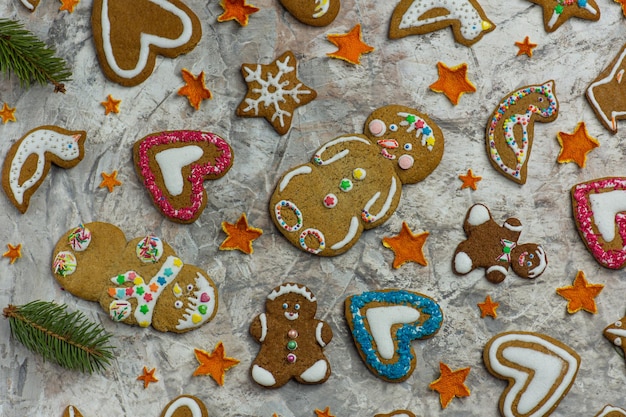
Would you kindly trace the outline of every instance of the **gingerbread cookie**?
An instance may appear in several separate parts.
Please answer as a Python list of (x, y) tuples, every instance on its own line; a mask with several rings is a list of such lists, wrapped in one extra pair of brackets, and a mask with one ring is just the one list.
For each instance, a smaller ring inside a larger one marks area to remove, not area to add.
[(387, 414), (378, 414), (373, 417), (417, 417), (413, 413), (407, 410), (397, 410)]
[(256, 383), (267, 388), (278, 388), (292, 379), (304, 384), (321, 384), (329, 378), (331, 371), (330, 364), (323, 350), (332, 339), (333, 333), (329, 325), (324, 321), (315, 319), (317, 308), (317, 300), (307, 287), (294, 283), (286, 283), (275, 288), (268, 296), (265, 304), (266, 312), (259, 315), (254, 319), (250, 327), (250, 333), (254, 339), (261, 343), (261, 348), (251, 367), (251, 376)]
[(134, 239), (128, 242), (121, 231), (111, 224), (95, 222), (86, 224), (70, 230), (58, 241), (53, 253), (52, 271), (55, 278), (63, 288), (72, 294), (90, 301), (98, 301), (104, 310), (108, 312), (112, 320), (143, 327), (151, 326), (160, 331), (182, 333), (192, 330), (211, 320), (217, 312), (218, 300), (217, 287), (201, 268), (183, 262), (169, 245), (154, 235)]
[(617, 133), (617, 120), (626, 119), (626, 95), (621, 89), (621, 84), (623, 75), (626, 70), (626, 43), (614, 59), (591, 83), (586, 91), (586, 96), (600, 122), (613, 134)]
[(199, 398), (189, 395), (181, 395), (166, 405), (161, 414), (161, 417), (208, 417), (209, 415), (205, 405)]
[(146, 80), (151, 74), (155, 66), (157, 55), (173, 58), (193, 50), (203, 34), (201, 25), (197, 16), (180, 0), (135, 0), (131, 2), (123, 0), (94, 0), (91, 18), (94, 41), (99, 62), (106, 77), (115, 82), (125, 86), (135, 86)]
[(241, 68), (242, 74), (248, 88), (246, 95), (236, 110), (237, 115), (243, 117), (264, 117), (280, 135), (286, 134), (290, 129), (295, 109), (308, 103), (315, 99), (317, 95), (316, 91), (302, 83), (297, 77), (297, 61), (292, 51), (287, 51), (269, 65), (257, 64), (243, 64)]
[(469, 47), (481, 39), (483, 35), (495, 29), (495, 25), (488, 19), (477, 0), (437, 0), (433, 1), (411, 0), (401, 0), (394, 10), (391, 20), (388, 38), (395, 39), (411, 35), (420, 35), (436, 31), (451, 26), (455, 41)]
[(571, 194), (574, 219), (580, 236), (587, 248), (599, 264), (610, 269), (620, 269), (626, 266), (626, 214), (626, 177), (606, 177), (575, 185), (571, 190)]
[(477, 268), (484, 268), (487, 279), (493, 283), (500, 283), (505, 279), (510, 266), (516, 274), (523, 278), (536, 278), (544, 272), (547, 265), (547, 258), (544, 250), (540, 245), (533, 243), (518, 244), (518, 240), (522, 230), (522, 223), (517, 218), (509, 218), (500, 227), (494, 220), (488, 208), (482, 204), (475, 204), (467, 212), (463, 226), (467, 239), (459, 244), (455, 251), (452, 266), (454, 274), (465, 275)]
[(608, 326), (603, 330), (603, 336), (607, 339), (617, 347), (621, 349), (626, 359), (626, 317), (622, 317), (622, 318)]
[(27, 211), (32, 194), (36, 191), (43, 182), (53, 164), (65, 169), (75, 167), (84, 158), (84, 144), (86, 137), (86, 131), (71, 131), (55, 126), (46, 125), (34, 129), (26, 133), (22, 138), (12, 145), (7, 154), (4, 162), (2, 174), (2, 186), (9, 199), (18, 209), (22, 214)]
[(233, 164), (233, 151), (229, 144), (220, 137), (212, 133), (196, 131), (182, 130), (153, 133), (137, 141), (133, 148), (133, 157), (137, 174), (149, 192), (154, 204), (165, 216), (174, 221), (182, 223), (192, 223), (199, 217), (207, 203), (207, 193), (203, 186), (203, 181), (217, 179), (226, 174)]
[(367, 292), (349, 297), (345, 301), (345, 315), (359, 354), (370, 371), (379, 378), (389, 382), (401, 382), (410, 377), (416, 366), (416, 356), (410, 341), (429, 338), (437, 333), (443, 322), (443, 314), (439, 305), (431, 297), (407, 290), (387, 289), (385, 290)]
[(501, 415), (509, 417), (548, 416), (553, 412), (568, 392), (576, 378), (580, 363), (580, 357), (574, 350), (561, 342), (543, 334), (527, 332), (505, 332), (497, 335), (488, 342), (483, 353), (483, 358), (488, 371), (496, 377), (508, 381), (508, 385), (501, 396), (499, 406)]
[(607, 405), (594, 417), (626, 417), (626, 410), (611, 405)]
[(526, 0), (532, 3), (542, 6), (543, 10), (543, 19), (546, 32), (553, 32), (559, 28), (562, 24), (572, 17), (576, 17), (587, 20), (596, 21), (600, 19), (600, 9), (594, 0)]
[(29, 11), (34, 12), (40, 2), (40, 0), (20, 0), (24, 7), (26, 7)]
[(494, 168), (508, 179), (523, 185), (526, 181), (527, 173), (527, 165), (529, 160), (533, 142), (535, 121), (545, 123), (553, 121), (558, 117), (558, 102), (555, 93), (554, 81), (549, 81), (540, 85), (532, 85), (523, 87), (507, 95), (494, 110), (486, 127), (486, 147), (489, 160)]
[(373, 228), (385, 222), (394, 212), (400, 201), (402, 185), (416, 183), (427, 177), (438, 165), (443, 155), (444, 141), (442, 132), (432, 120), (414, 109), (397, 105), (392, 105), (376, 109), (365, 122), (365, 134), (356, 134), (341, 136), (325, 144), (316, 151), (311, 162), (292, 168), (281, 177), (270, 201), (270, 212), (275, 225), (291, 244), (302, 250), (322, 256), (334, 256), (343, 253), (355, 244), (364, 230)]
[(67, 406), (66, 409), (65, 409), (62, 417), (83, 417), (83, 416), (79, 410), (74, 406), (70, 405), (71, 406)]
[(333, 22), (337, 15), (340, 9), (340, 0), (279, 0), (282, 6), (294, 17), (301, 22), (308, 25), (318, 27), (326, 26)]

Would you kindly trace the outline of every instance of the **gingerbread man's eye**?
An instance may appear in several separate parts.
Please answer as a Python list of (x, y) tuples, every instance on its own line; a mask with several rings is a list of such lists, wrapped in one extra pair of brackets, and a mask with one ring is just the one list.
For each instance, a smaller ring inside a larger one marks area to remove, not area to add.
[(614, 323), (615, 327), (622, 327), (622, 322), (620, 321), (618, 321)]
[(398, 126), (396, 124), (392, 124), (389, 126), (389, 130), (393, 132), (396, 132), (398, 130)]
[(300, 304), (295, 304), (294, 308), (296, 309), (294, 310), (299, 310), (300, 308)]
[(412, 144), (408, 143), (406, 143), (403, 148), (407, 151), (411, 151), (412, 149)]
[(180, 309), (183, 307), (183, 302), (179, 300), (174, 303), (175, 308)]
[(190, 292), (194, 289), (194, 285), (192, 284), (188, 284), (187, 287), (186, 286), (188, 292)]
[(282, 305), (283, 309), (287, 309), (289, 307), (288, 303), (285, 303)]
[(532, 266), (532, 262), (531, 261), (527, 261), (526, 265), (528, 266), (526, 267), (531, 267)]

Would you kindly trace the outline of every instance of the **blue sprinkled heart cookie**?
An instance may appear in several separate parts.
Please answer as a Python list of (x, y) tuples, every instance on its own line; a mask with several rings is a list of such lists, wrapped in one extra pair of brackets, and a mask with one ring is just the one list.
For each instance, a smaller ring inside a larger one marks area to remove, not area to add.
[(415, 355), (410, 342), (431, 337), (436, 334), (443, 322), (443, 314), (439, 305), (430, 297), (409, 290), (388, 289), (384, 290), (367, 292), (347, 298), (345, 302), (345, 314), (356, 346), (361, 357), (370, 371), (383, 380), (390, 382), (402, 382), (411, 375), (416, 365)]

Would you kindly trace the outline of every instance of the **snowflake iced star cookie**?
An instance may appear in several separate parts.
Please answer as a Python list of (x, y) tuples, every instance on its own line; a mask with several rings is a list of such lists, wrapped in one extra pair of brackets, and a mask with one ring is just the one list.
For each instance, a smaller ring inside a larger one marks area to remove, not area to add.
[(8, 198), (21, 213), (26, 213), (31, 197), (46, 178), (52, 164), (67, 169), (75, 166), (84, 158), (84, 143), (86, 139), (86, 131), (71, 131), (55, 126), (42, 126), (28, 132), (19, 140), (11, 146), (5, 158), (2, 173), (2, 186)]
[(379, 378), (389, 382), (401, 382), (410, 377), (416, 366), (416, 357), (410, 341), (429, 338), (437, 333), (443, 322), (443, 314), (439, 305), (431, 298), (425, 295), (406, 290), (388, 289), (368, 292), (348, 297), (345, 301), (345, 315), (359, 354), (370, 371)]
[(480, 40), (484, 34), (496, 29), (494, 24), (486, 16), (477, 0), (437, 0), (433, 1), (411, 0), (402, 0), (394, 10), (391, 20), (389, 32), (389, 38), (394, 39), (412, 35), (420, 35), (436, 31), (451, 26), (455, 41), (469, 47)]
[(594, 0), (526, 0), (542, 6), (543, 10), (543, 19), (546, 32), (553, 32), (556, 30), (571, 17), (576, 17), (587, 20), (596, 21), (600, 19), (600, 9)]
[(390, 105), (375, 110), (365, 122), (365, 134), (353, 134), (338, 137), (326, 143), (315, 152), (311, 162), (292, 168), (281, 177), (271, 197), (269, 210), (276, 228), (297, 248), (321, 256), (335, 256), (347, 251), (357, 242), (364, 230), (371, 229), (382, 224), (393, 214), (399, 203), (403, 184), (417, 183), (432, 173), (442, 158), (444, 147), (443, 133), (431, 119), (414, 109), (398, 105)]
[(207, 274), (198, 267), (183, 262), (169, 245), (153, 234), (127, 242), (122, 231), (115, 226), (107, 223), (94, 222), (81, 225), (68, 231), (58, 242), (54, 250), (52, 260), (52, 273), (62, 287), (71, 294), (90, 301), (98, 301), (113, 321), (144, 327), (153, 326), (157, 331), (181, 333), (195, 329), (212, 320), (218, 309), (218, 295), (216, 286)]
[(97, 55), (102, 69), (108, 79), (125, 86), (133, 86), (144, 82), (151, 74), (156, 64), (156, 54), (171, 58), (191, 51), (199, 41), (202, 34), (201, 24), (197, 16), (181, 0), (137, 0), (130, 2), (123, 0), (94, 0), (91, 21)]
[(626, 266), (626, 201), (626, 177), (606, 177), (575, 185), (571, 190), (571, 194), (574, 219), (580, 236), (587, 248), (599, 264), (610, 269), (620, 269)]
[(549, 81), (539, 85), (528, 85), (508, 94), (495, 108), (487, 124), (486, 133), (486, 149), (491, 165), (506, 178), (522, 185), (526, 182), (527, 174), (527, 167), (533, 143), (535, 121), (545, 123), (554, 121), (558, 116), (558, 102), (555, 92), (554, 81)]
[(236, 110), (237, 115), (243, 117), (263, 117), (271, 124), (278, 134), (283, 135), (289, 131), (295, 109), (308, 103), (315, 99), (317, 95), (316, 91), (302, 83), (297, 77), (297, 61), (292, 51), (287, 51), (272, 63), (268, 65), (260, 64), (243, 64), (241, 70), (248, 89), (245, 97)]
[(508, 385), (501, 396), (499, 406), (501, 415), (507, 417), (537, 417), (550, 415), (566, 395), (574, 382), (580, 365), (580, 357), (575, 351), (563, 343), (544, 334), (528, 332), (505, 332), (497, 335), (488, 342), (483, 352), (484, 362), (489, 372), (496, 377), (508, 381)]
[(232, 165), (234, 156), (232, 149), (226, 141), (213, 133), (185, 130), (153, 133), (137, 141), (132, 149), (136, 173), (149, 192), (155, 206), (169, 219), (181, 223), (192, 223), (200, 216), (206, 205), (208, 197), (202, 182), (220, 178), (228, 172)]

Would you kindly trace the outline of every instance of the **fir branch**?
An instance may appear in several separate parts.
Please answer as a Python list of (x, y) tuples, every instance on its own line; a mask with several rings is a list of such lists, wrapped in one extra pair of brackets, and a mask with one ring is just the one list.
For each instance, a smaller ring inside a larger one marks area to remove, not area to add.
[(49, 47), (24, 27), (21, 23), (4, 18), (0, 18), (0, 70), (5, 76), (11, 72), (15, 74), (19, 80), (22, 87), (29, 87), (36, 82), (42, 85), (49, 83), (53, 84), (55, 92), (66, 92), (63, 82), (71, 80), (72, 74), (65, 61), (55, 55), (55, 50)]
[(67, 306), (44, 301), (34, 301), (22, 306), (10, 305), (3, 310), (4, 317), (10, 320), (11, 335), (31, 351), (41, 354), (45, 360), (51, 360), (66, 368), (91, 373), (95, 370), (103, 370), (113, 357), (113, 347), (109, 345), (110, 335), (98, 324), (90, 321), (79, 311), (69, 313), (65, 311)]

